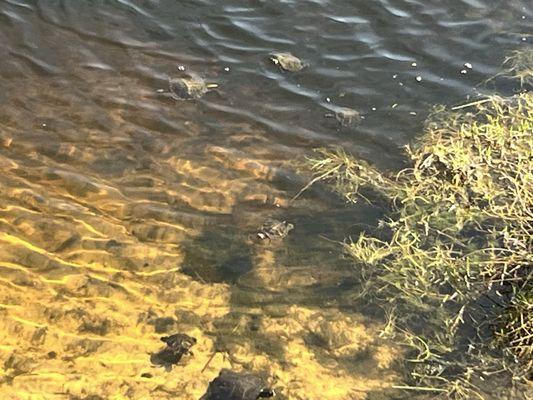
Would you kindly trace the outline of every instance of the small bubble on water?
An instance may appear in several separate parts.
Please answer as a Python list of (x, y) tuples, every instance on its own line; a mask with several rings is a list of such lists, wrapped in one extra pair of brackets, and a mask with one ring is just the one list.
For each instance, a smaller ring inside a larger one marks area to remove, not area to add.
[(394, 79), (395, 79), (399, 76), (396, 74), (395, 74), (391, 77)]
[(400, 87), (401, 86), (403, 86), (405, 85), (401, 82), (399, 82)]
[(159, 93), (163, 93), (164, 91), (164, 89), (157, 89), (156, 92)]
[(395, 103), (391, 106), (392, 109), (393, 107), (393, 109), (397, 107), (398, 105), (399, 104)]
[(230, 68), (229, 67), (225, 67), (224, 70), (224, 71), (229, 72), (230, 70)]
[(325, 102), (329, 102), (327, 103), (331, 102), (331, 100), (328, 96), (325, 100), (327, 101)]
[(422, 77), (421, 76), (417, 76), (415, 79), (417, 80), (415, 81), (421, 82), (422, 81)]
[(378, 109), (376, 107), (372, 107), (371, 109), (372, 111), (376, 111)]
[(467, 70), (464, 69), (459, 72), (462, 74), (467, 74)]
[(48, 124), (44, 123), (43, 122), (42, 127), (46, 127), (47, 125)]
[(527, 38), (526, 37), (522, 37), (522, 41), (526, 42), (527, 40)]
[(417, 63), (416, 62), (412, 62), (411, 65), (413, 67), (417, 67)]
[(179, 71), (185, 71), (185, 66), (181, 65), (179, 65), (178, 68)]
[(468, 69), (472, 69), (473, 67), (471, 63), (468, 62), (463, 65)]
[(417, 114), (418, 113), (411, 111), (413, 112), (408, 113), (411, 115), (416, 116)]

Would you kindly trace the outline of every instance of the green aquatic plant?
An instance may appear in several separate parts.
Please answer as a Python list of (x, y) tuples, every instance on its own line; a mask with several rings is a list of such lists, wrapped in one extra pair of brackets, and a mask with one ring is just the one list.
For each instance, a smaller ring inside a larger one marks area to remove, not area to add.
[(506, 59), (504, 63), (507, 67), (505, 74), (513, 78), (519, 79), (523, 87), (526, 84), (530, 86), (533, 85), (533, 50), (528, 49), (526, 50), (520, 50), (512, 52)]
[(387, 311), (387, 324), (381, 334), (405, 345), (410, 368), (406, 384), (395, 388), (405, 390), (432, 391), (436, 397), (459, 399), (485, 398), (481, 389), (488, 379), (510, 382), (509, 389), (531, 378), (533, 347), (532, 289), (533, 239), (533, 94), (524, 93), (509, 98), (493, 97), (450, 110), (443, 107), (435, 108), (426, 123), (423, 137), (405, 149), (411, 166), (394, 175), (381, 172), (366, 162), (348, 154), (342, 149), (322, 149), (317, 151), (318, 156), (310, 160), (315, 176), (328, 182), (348, 201), (354, 203), (362, 199), (389, 209), (388, 218), (381, 221), (372, 232), (362, 232), (358, 238), (344, 243), (344, 250), (354, 261), (364, 285), (363, 296), (379, 301)]

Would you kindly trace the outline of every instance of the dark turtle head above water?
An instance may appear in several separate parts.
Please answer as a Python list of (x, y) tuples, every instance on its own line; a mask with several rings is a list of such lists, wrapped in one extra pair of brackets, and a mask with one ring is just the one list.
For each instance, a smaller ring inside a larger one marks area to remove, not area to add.
[(258, 400), (264, 398), (270, 398), (275, 396), (274, 391), (267, 387), (263, 379), (258, 375), (251, 373), (238, 373), (224, 368), (219, 374), (209, 385), (206, 393), (202, 396), (200, 400)]
[(188, 100), (201, 98), (205, 94), (212, 89), (218, 87), (218, 85), (213, 83), (206, 83), (204, 79), (194, 74), (189, 74), (187, 77), (169, 78), (169, 89), (173, 98), (177, 100)]
[(259, 229), (257, 233), (257, 237), (262, 240), (269, 239), (267, 240), (281, 239), (285, 238), (294, 227), (294, 225), (285, 221), (281, 221), (273, 219), (268, 219), (270, 220), (265, 221)]
[(293, 72), (297, 72), (303, 69), (306, 65), (298, 58), (290, 53), (277, 52), (270, 55), (270, 61), (282, 69), (286, 71)]

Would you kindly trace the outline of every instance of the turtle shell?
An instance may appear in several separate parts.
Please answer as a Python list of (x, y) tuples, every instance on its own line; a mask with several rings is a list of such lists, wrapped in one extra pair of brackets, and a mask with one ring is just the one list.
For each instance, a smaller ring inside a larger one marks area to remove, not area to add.
[(206, 84), (206, 82), (199, 76), (192, 75), (188, 77), (174, 78), (169, 78), (169, 89), (172, 96), (174, 98), (177, 100), (188, 100), (201, 98), (204, 94), (208, 92), (211, 85)]
[(344, 107), (340, 107), (335, 110), (335, 118), (341, 125), (346, 127), (353, 126), (357, 124), (361, 121), (361, 114), (356, 110), (350, 108)]
[(224, 368), (219, 374), (217, 378), (210, 382), (206, 393), (202, 396), (200, 400), (257, 400), (263, 398), (268, 398), (274, 396), (273, 390), (269, 389), (262, 378), (255, 374), (251, 373), (238, 373)]
[(166, 344), (165, 348), (151, 355), (150, 359), (152, 364), (165, 367), (165, 369), (170, 370), (172, 366), (178, 364), (184, 355), (191, 354), (190, 348), (196, 344), (197, 340), (193, 337), (180, 333), (179, 333), (166, 337), (161, 337), (161, 340)]
[(288, 234), (294, 227), (294, 225), (285, 221), (281, 221), (273, 219), (269, 219), (263, 224), (257, 233), (258, 238), (263, 239), (270, 239), (270, 240), (278, 238), (281, 239), (285, 238)]
[(270, 59), (273, 63), (277, 65), (282, 69), (286, 71), (293, 72), (297, 72), (303, 69), (305, 65), (300, 59), (290, 53), (274, 53), (270, 55)]
[(167, 344), (167, 347), (173, 350), (178, 351), (186, 351), (196, 344), (197, 339), (186, 334), (178, 333), (169, 336), (161, 337), (160, 340)]

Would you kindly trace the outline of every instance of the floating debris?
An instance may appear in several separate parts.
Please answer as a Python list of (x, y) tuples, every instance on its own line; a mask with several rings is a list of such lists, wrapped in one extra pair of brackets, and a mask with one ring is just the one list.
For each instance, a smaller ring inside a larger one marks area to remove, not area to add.
[(207, 83), (200, 77), (194, 74), (189, 74), (189, 77), (177, 78), (173, 78), (169, 79), (169, 89), (174, 99), (179, 100), (187, 100), (200, 98), (211, 89), (218, 87), (219, 84)]
[(219, 374), (217, 378), (210, 382), (206, 393), (199, 400), (257, 400), (263, 398), (270, 398), (275, 396), (274, 391), (266, 385), (265, 381), (258, 375), (251, 373), (238, 373), (224, 368)]
[(301, 70), (306, 66), (300, 59), (293, 55), (289, 53), (274, 53), (270, 55), (270, 59), (274, 64), (278, 66), (282, 69), (286, 71), (293, 72), (297, 72)]
[(257, 233), (257, 237), (261, 240), (267, 240), (281, 239), (286, 238), (288, 234), (294, 227), (294, 225), (285, 221), (281, 221), (273, 219), (269, 219), (261, 226)]
[(161, 337), (161, 341), (166, 342), (166, 347), (151, 356), (151, 363), (165, 367), (168, 371), (181, 360), (184, 355), (192, 355), (191, 347), (195, 345), (197, 341), (195, 338), (182, 333), (178, 333), (167, 337)]

